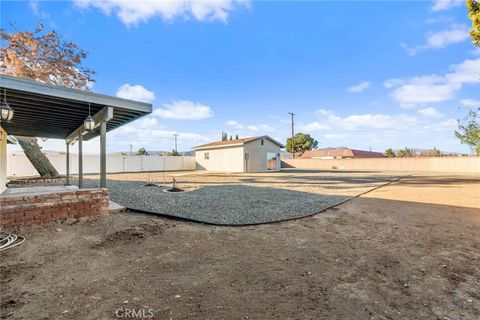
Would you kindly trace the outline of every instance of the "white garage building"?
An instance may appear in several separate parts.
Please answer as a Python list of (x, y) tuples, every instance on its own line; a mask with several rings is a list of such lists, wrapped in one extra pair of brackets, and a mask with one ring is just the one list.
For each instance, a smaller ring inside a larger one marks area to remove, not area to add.
[(240, 139), (214, 142), (194, 147), (197, 169), (201, 169), (211, 171), (234, 172), (259, 172), (276, 171), (280, 170), (280, 149), (285, 147), (282, 144), (268, 136), (260, 136)]

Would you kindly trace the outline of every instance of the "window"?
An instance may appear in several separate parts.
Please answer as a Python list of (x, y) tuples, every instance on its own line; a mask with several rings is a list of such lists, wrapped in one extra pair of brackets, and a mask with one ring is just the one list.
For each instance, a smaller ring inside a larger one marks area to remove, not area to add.
[(263, 147), (264, 143), (264, 139), (261, 139), (261, 144)]
[(204, 158), (205, 160), (209, 160), (209, 152), (205, 152), (204, 154)]

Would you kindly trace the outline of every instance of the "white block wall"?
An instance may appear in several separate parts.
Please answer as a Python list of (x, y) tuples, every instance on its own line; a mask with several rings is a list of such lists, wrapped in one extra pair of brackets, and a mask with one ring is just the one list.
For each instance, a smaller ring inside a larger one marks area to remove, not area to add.
[[(163, 171), (196, 170), (195, 157), (191, 156), (127, 156), (115, 155), (107, 156), (107, 173), (135, 172), (150, 171)], [(7, 175), (11, 177), (38, 176), (38, 173), (25, 155), (26, 154), (9, 154), (7, 157)], [(99, 173), (100, 169), (100, 155), (83, 155), (83, 166), (84, 174), (95, 173)], [(62, 175), (66, 173), (66, 155), (60, 154), (56, 155), (47, 155), (52, 164)], [(78, 154), (70, 154), (70, 174), (78, 174)]]

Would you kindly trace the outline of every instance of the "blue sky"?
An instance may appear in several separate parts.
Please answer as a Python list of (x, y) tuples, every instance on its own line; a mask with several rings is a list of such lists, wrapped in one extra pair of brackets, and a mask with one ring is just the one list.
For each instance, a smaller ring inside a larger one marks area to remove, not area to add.
[[(173, 146), (173, 132), (179, 132), (179, 149), (188, 150), (195, 145), (219, 139), (222, 131), (242, 136), (269, 135), (283, 142), (290, 134), (289, 112), (296, 112), (296, 130), (309, 133), (319, 141), (319, 147), (345, 146), (382, 151), (389, 147), (437, 148), (448, 151), (469, 152), (453, 135), (457, 119), (465, 114), (465, 105), (480, 104), (480, 50), (471, 45), (468, 31), (470, 26), (464, 1), (446, 0), (431, 2), (366, 2), (356, 1), (342, 2), (232, 1), (196, 2), (180, 0), (173, 2), (155, 1), (137, 2), (118, 0), (86, 1), (13, 1), (1, 3), (1, 24), (6, 30), (33, 28), (38, 19), (91, 53), (84, 63), (97, 72), (93, 91), (138, 100), (153, 102), (154, 114), (108, 134), (108, 152), (128, 150), (130, 144), (150, 150), (171, 150)], [(64, 150), (62, 141), (47, 140), (44, 148)], [(98, 141), (91, 141), (86, 148), (89, 152), (98, 152)], [(14, 22), (13, 29), (6, 22)]]

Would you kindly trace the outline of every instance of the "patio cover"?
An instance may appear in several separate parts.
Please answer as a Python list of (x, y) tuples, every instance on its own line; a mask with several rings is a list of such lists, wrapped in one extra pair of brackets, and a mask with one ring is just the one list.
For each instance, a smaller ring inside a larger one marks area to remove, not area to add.
[[(9, 122), (2, 122), (1, 126), (10, 135), (28, 136), (59, 139), (65, 139), (67, 154), (67, 181), (68, 185), (69, 145), (78, 139), (79, 155), (79, 187), (82, 187), (82, 140), (89, 140), (100, 135), (100, 148), (101, 162), (100, 166), (101, 182), (101, 187), (105, 187), (106, 181), (106, 133), (152, 112), (152, 104), (140, 102), (105, 95), (57, 86), (50, 85), (30, 80), (3, 75), (0, 75), (0, 96), (2, 101), (6, 93), (6, 101), (14, 111), (14, 118)], [(83, 128), (83, 123), (89, 113), (89, 103), (91, 110), (91, 114), (94, 118), (96, 126), (94, 130), (88, 132)]]
[[(60, 139), (65, 139), (72, 133), (81, 126), (88, 115), (88, 104), (90, 103), (92, 116), (106, 107), (113, 107), (113, 117), (107, 122), (107, 132), (152, 112), (152, 104), (140, 102), (73, 89), (45, 84), (30, 80), (8, 76), (0, 75), (1, 99), (3, 100), (5, 89), (7, 102), (14, 111), (14, 117), (10, 123), (2, 123), (2, 127), (10, 135), (30, 136)], [(92, 133), (84, 136), (82, 140), (88, 140), (97, 136), (101, 133), (98, 129)]]

